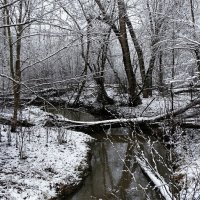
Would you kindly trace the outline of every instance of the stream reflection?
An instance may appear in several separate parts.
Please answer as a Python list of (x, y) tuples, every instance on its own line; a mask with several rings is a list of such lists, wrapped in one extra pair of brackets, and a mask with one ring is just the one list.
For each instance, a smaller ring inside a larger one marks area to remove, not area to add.
[[(157, 200), (162, 199), (154, 189), (145, 176), (136, 162), (134, 156), (139, 144), (142, 151), (144, 151), (144, 154), (153, 165), (152, 156), (150, 153), (149, 144), (147, 144), (148, 140), (136, 134), (134, 136), (130, 136), (130, 129), (118, 128), (112, 130), (112, 133), (123, 132), (125, 131), (128, 135), (122, 139), (119, 135), (109, 136), (110, 137), (105, 136), (100, 138), (97, 133), (98, 141), (95, 146), (93, 152), (93, 156), (91, 162), (92, 166), (92, 170), (91, 172), (84, 182), (82, 187), (74, 195), (70, 197), (66, 197), (66, 200), (87, 200), (91, 199), (114, 200), (118, 199), (123, 200), (148, 200), (146, 199)], [(155, 142), (154, 147), (164, 159), (167, 157), (165, 148), (159, 143)], [(169, 176), (169, 173), (166, 167), (161, 164), (158, 164), (157, 167), (162, 176)]]

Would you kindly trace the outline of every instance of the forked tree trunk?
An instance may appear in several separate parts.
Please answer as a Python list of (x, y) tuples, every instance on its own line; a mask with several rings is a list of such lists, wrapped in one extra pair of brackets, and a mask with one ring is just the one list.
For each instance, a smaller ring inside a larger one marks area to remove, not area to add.
[(130, 53), (127, 36), (126, 25), (126, 18), (124, 14), (125, 12), (124, 4), (123, 0), (118, 0), (119, 19), (119, 38), (118, 36), (122, 50), (123, 56), (123, 61), (125, 69), (128, 82), (128, 87), (129, 99), (128, 99), (130, 107), (131, 106), (136, 106), (140, 104), (141, 104), (141, 100), (139, 96), (137, 94), (137, 87), (135, 74), (133, 71), (132, 65), (131, 62)]
[(145, 70), (144, 55), (141, 47), (136, 36), (136, 34), (133, 27), (131, 22), (128, 16), (127, 11), (125, 7), (125, 5), (122, 6), (124, 6), (125, 14), (124, 14), (126, 21), (127, 26), (132, 40), (137, 54), (141, 77), (143, 86), (143, 97), (145, 98), (147, 96), (146, 94), (147, 84), (146, 86), (145, 81), (146, 77)]
[(135, 74), (132, 67), (131, 61), (129, 48), (127, 36), (126, 25), (126, 15), (125, 17), (126, 10), (124, 6), (124, 1), (122, 0), (117, 0), (118, 4), (119, 20), (119, 31), (116, 25), (112, 22), (111, 17), (106, 14), (106, 11), (102, 4), (100, 0), (95, 0), (104, 17), (103, 20), (101, 17), (98, 19), (102, 20), (109, 25), (118, 38), (122, 50), (123, 58), (123, 62), (126, 74), (128, 85), (128, 93), (129, 97), (128, 101), (130, 106), (136, 106), (142, 103), (140, 98), (138, 94), (137, 93), (137, 87)]

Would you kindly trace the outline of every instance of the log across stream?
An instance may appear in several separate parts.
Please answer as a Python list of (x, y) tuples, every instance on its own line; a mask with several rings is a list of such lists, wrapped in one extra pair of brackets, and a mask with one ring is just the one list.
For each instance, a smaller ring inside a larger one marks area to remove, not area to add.
[[(151, 199), (158, 200), (163, 198), (158, 190), (145, 173), (137, 161), (137, 157), (142, 155), (147, 159), (149, 164), (155, 168), (156, 173), (158, 173), (165, 179), (166, 183), (170, 183), (169, 156), (169, 150), (164, 145), (154, 138), (148, 133), (143, 134), (139, 132), (134, 131), (133, 128), (127, 127), (123, 127), (119, 128), (113, 128), (90, 134), (97, 139), (93, 148), (91, 163), (91, 170), (88, 176), (83, 182), (82, 186), (74, 193), (70, 196), (63, 197), (62, 199), (71, 200), (108, 199), (125, 199), (136, 200)], [(58, 113), (69, 119), (79, 121), (97, 121), (98, 119), (88, 113), (66, 109), (58, 111), (49, 108), (48, 111), (58, 114)]]

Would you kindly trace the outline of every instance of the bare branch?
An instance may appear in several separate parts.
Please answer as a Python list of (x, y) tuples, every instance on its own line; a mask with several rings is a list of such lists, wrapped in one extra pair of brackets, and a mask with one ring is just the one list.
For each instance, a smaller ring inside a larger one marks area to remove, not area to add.
[(0, 6), (0, 10), (10, 6), (18, 2), (19, 1), (21, 0), (16, 0), (13, 2), (9, 3), (2, 6)]

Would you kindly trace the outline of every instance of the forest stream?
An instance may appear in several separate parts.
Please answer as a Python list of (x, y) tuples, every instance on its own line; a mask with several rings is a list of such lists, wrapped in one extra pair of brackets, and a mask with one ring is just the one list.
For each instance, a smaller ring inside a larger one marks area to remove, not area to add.
[[(96, 139), (95, 145), (93, 147), (91, 163), (91, 170), (81, 186), (77, 191), (70, 196), (67, 196), (62, 199), (71, 200), (79, 200), (100, 199), (104, 200), (108, 199), (113, 200), (117, 199), (122, 200), (144, 200), (148, 199), (153, 200), (158, 200), (162, 198), (149, 179), (141, 169), (141, 168), (137, 163), (135, 158), (136, 152), (142, 152), (152, 166), (155, 166), (160, 175), (164, 178), (167, 183), (169, 182), (170, 173), (168, 169), (169, 167), (169, 150), (160, 142), (148, 133), (139, 133), (130, 128), (113, 128), (100, 133), (93, 133), (90, 135)], [(64, 109), (57, 111), (49, 107), (47, 111), (62, 115), (67, 118), (79, 121), (94, 121), (99, 119), (90, 114), (81, 111), (77, 111), (70, 109)]]

